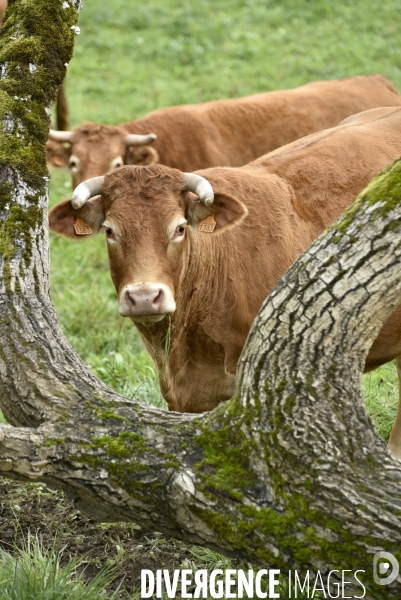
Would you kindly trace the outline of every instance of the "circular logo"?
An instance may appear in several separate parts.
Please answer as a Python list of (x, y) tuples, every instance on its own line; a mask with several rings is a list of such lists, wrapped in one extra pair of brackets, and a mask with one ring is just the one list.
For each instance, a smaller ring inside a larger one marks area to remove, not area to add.
[[(399, 564), (396, 558), (390, 553), (383, 551), (381, 551), (375, 554), (373, 562), (373, 572), (374, 580), (377, 584), (382, 585), (388, 585), (394, 581), (398, 577), (399, 573)], [(392, 567), (391, 571), (389, 572), (390, 567)]]

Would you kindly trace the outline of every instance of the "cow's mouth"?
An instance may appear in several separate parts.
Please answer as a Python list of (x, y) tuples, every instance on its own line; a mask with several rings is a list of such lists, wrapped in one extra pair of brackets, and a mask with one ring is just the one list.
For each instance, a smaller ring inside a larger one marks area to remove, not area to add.
[(172, 313), (163, 313), (165, 314), (152, 315), (134, 316), (130, 316), (131, 320), (137, 323), (141, 324), (148, 325), (159, 322), (164, 319), (167, 315)]

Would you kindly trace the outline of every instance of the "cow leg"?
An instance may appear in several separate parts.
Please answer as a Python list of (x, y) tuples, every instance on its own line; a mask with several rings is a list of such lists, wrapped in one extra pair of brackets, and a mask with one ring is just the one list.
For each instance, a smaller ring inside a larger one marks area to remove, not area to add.
[(396, 360), (398, 380), (399, 384), (399, 403), (396, 418), (390, 437), (388, 444), (388, 449), (397, 457), (401, 460), (401, 355)]
[(62, 131), (69, 131), (69, 111), (67, 98), (66, 91), (66, 84), (64, 79), (58, 91), (57, 99), (56, 104), (56, 118), (57, 130)]

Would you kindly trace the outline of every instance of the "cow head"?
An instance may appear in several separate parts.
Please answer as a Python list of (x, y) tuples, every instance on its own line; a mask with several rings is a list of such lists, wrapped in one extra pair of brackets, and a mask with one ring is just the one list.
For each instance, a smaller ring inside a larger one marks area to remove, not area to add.
[[(103, 230), (106, 237), (111, 275), (118, 297), (120, 315), (129, 317), (135, 322), (148, 324), (162, 320), (167, 315), (171, 315), (176, 310), (176, 293), (184, 277), (189, 260), (191, 241), (194, 235), (214, 236), (240, 222), (247, 215), (247, 209), (240, 201), (228, 194), (213, 190), (209, 182), (201, 176), (194, 174), (185, 174), (177, 170), (160, 165), (153, 165), (146, 167), (122, 167), (103, 177), (98, 177), (84, 182), (75, 189), (72, 200), (59, 203), (50, 211), (49, 220), (50, 230), (76, 240)], [(199, 232), (206, 219), (213, 224), (207, 234)]]
[(91, 124), (76, 127), (73, 131), (59, 131), (49, 130), (49, 140), (68, 145), (68, 163), (72, 176), (74, 188), (87, 179), (102, 175), (113, 169), (129, 164), (148, 165), (159, 161), (159, 157), (157, 152), (151, 145), (157, 137), (153, 132), (147, 135), (129, 134), (123, 128), (116, 126), (108, 126)]

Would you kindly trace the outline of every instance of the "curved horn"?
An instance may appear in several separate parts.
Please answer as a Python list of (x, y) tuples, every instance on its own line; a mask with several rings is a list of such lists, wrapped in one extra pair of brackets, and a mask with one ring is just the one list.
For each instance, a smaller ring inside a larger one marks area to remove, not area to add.
[(126, 139), (125, 137), (126, 144), (127, 146), (134, 145), (146, 145), (151, 143), (155, 141), (157, 137), (157, 135), (153, 133), (151, 133), (146, 135), (132, 134), (127, 134)]
[(210, 206), (213, 202), (214, 198), (214, 194), (213, 189), (210, 183), (204, 178), (200, 176), (193, 173), (184, 173), (184, 189), (192, 192), (196, 194), (199, 198), (202, 203), (206, 206)]
[(72, 196), (71, 203), (74, 209), (78, 209), (82, 207), (90, 198), (99, 194), (104, 181), (105, 176), (99, 176), (87, 180), (79, 184), (75, 189)]
[(49, 139), (60, 142), (71, 142), (73, 133), (72, 131), (58, 131), (50, 129), (49, 134)]

